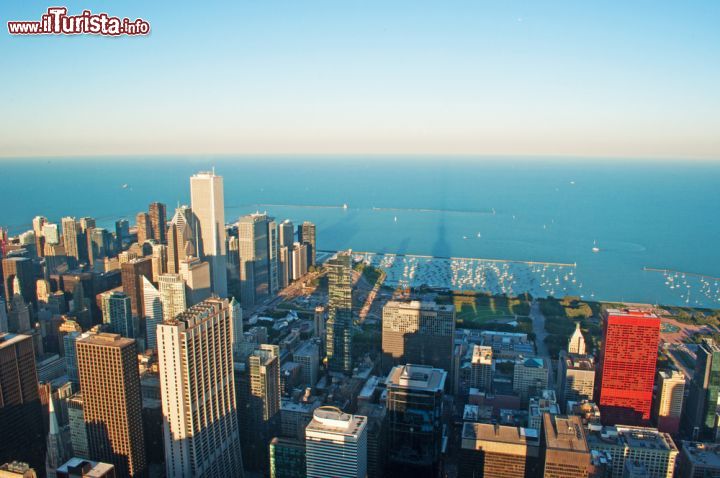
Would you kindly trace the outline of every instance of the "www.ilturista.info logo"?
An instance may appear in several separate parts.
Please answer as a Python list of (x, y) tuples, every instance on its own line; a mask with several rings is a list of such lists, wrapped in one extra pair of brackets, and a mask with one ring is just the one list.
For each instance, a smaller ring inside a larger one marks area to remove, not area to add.
[(72, 35), (81, 34), (107, 35), (111, 36), (128, 35), (147, 35), (150, 31), (150, 23), (140, 18), (133, 20), (111, 16), (105, 13), (95, 14), (88, 10), (84, 10), (82, 14), (68, 16), (66, 7), (51, 7), (47, 9), (47, 13), (42, 15), (40, 21), (8, 21), (8, 30), (10, 34), (17, 35), (68, 34)]

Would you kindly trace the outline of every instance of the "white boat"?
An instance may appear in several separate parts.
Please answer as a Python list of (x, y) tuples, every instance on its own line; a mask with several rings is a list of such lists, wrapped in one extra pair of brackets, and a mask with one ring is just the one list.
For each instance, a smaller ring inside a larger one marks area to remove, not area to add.
[(592, 252), (595, 253), (596, 253), (600, 252), (600, 248), (597, 245), (597, 241), (594, 241), (593, 243)]
[(126, 183), (122, 185), (122, 189), (126, 189), (130, 186)]
[(347, 203), (344, 203), (343, 205), (343, 209), (348, 209), (348, 207)]

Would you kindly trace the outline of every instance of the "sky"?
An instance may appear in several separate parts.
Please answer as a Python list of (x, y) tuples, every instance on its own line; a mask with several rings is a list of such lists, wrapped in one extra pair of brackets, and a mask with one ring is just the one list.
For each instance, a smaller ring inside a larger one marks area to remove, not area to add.
[[(3, 0), (0, 10), (0, 157), (180, 154), (384, 154), (569, 156), (720, 159), (720, 1), (627, 1), (335, 0), (250, 0), (187, 2), (152, 0), (42, 2), (35, 0)], [(38, 20), (48, 7), (60, 4), (76, 14), (85, 9), (150, 21), (152, 31), (148, 37), (48, 36), (11, 36), (7, 31), (7, 20)]]

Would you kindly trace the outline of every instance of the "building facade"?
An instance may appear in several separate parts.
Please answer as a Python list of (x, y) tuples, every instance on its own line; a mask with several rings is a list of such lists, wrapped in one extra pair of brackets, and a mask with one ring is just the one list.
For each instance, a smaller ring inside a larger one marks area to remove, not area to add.
[(363, 416), (351, 415), (333, 407), (320, 407), (314, 411), (313, 419), (308, 425), (305, 431), (306, 459), (306, 478), (325, 478), (329, 476), (336, 478), (364, 478), (367, 473), (367, 418)]
[(349, 374), (352, 370), (352, 327), (353, 323), (352, 302), (352, 279), (351, 274), (352, 266), (351, 251), (337, 253), (337, 257), (327, 261), (328, 273), (328, 319), (326, 325), (327, 336), (326, 349), (329, 370)]

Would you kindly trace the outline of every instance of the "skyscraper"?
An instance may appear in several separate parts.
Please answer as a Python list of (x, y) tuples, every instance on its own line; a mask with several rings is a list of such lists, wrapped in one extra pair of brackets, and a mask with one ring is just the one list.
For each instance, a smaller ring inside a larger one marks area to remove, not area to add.
[(137, 239), (137, 243), (142, 244), (149, 239), (153, 238), (153, 229), (151, 220), (149, 214), (145, 212), (139, 212), (136, 216)]
[(152, 282), (158, 282), (159, 276), (167, 272), (168, 252), (168, 247), (164, 244), (152, 244), (152, 254), (151, 258), (152, 264)]
[(142, 276), (152, 280), (152, 262), (150, 258), (137, 258), (129, 261), (121, 265), (121, 272), (123, 291), (130, 297), (132, 314), (138, 317), (144, 316), (143, 305), (144, 303), (142, 294), (143, 290)]
[(83, 413), (87, 431), (89, 450), (91, 458), (114, 464), (119, 476), (143, 476), (146, 466), (142, 414), (142, 403), (135, 340), (122, 337), (117, 334), (101, 333), (91, 334), (77, 341), (77, 352), (83, 403)]
[(187, 306), (185, 288), (185, 284), (180, 274), (172, 273), (164, 274), (159, 277), (159, 289), (163, 315), (163, 320), (170, 320), (186, 310)]
[(74, 217), (64, 217), (61, 221), (63, 239), (66, 256), (74, 258), (78, 263), (81, 258), (81, 249), (80, 244), (82, 241), (82, 236), (79, 224)]
[(210, 264), (212, 292), (222, 297), (227, 297), (226, 243), (223, 186), (223, 177), (215, 175), (214, 172), (202, 172), (192, 176), (190, 180), (191, 192), (191, 207), (197, 221), (197, 227), (199, 231), (199, 237), (196, 237), (196, 245), (199, 256)]
[(474, 345), (471, 361), (471, 371), (470, 386), (484, 392), (491, 392), (494, 367), (493, 358), (492, 347), (488, 346)]
[(442, 427), (443, 398), (447, 371), (428, 366), (407, 364), (394, 367), (388, 375), (386, 383), (387, 388), (388, 452), (387, 470), (394, 476), (401, 476), (405, 473), (410, 473), (415, 477), (434, 477), (438, 475), (443, 441)]
[(687, 433), (695, 440), (710, 440), (714, 439), (716, 425), (716, 411), (718, 400), (720, 396), (720, 347), (711, 339), (705, 339), (700, 343), (696, 354), (695, 371), (690, 388), (686, 417), (686, 425)]
[(604, 334), (599, 402), (603, 422), (610, 424), (640, 424), (649, 422), (660, 332), (660, 319), (652, 313), (627, 309), (623, 310), (609, 309), (605, 315)]
[(163, 312), (160, 292), (154, 286), (146, 277), (142, 277), (144, 313), (146, 328), (146, 348), (156, 350), (157, 348), (157, 343), (156, 339), (157, 335), (157, 327), (163, 320)]
[(586, 353), (586, 344), (584, 338), (580, 329), (580, 322), (576, 322), (576, 327), (574, 332), (569, 340), (568, 348), (568, 352), (572, 354), (576, 354), (583, 355)]
[(595, 376), (595, 362), (593, 356), (567, 353), (563, 351), (559, 355), (557, 381), (558, 399), (563, 410), (566, 410), (568, 400), (569, 401), (579, 402), (585, 400), (592, 400), (594, 394)]
[(459, 474), (460, 478), (490, 477), (497, 478), (533, 478), (542, 476), (542, 472), (539, 468), (540, 443), (536, 430), (495, 424), (464, 422), (461, 434)]
[(67, 399), (68, 421), (70, 428), (71, 442), (74, 456), (82, 458), (89, 458), (89, 448), (87, 434), (87, 429), (84, 418), (82, 393), (78, 392)]
[(428, 365), (451, 372), (455, 329), (455, 307), (451, 305), (439, 305), (434, 302), (412, 301), (408, 302), (390, 301), (383, 307), (382, 330), (383, 372), (387, 374), (395, 365), (410, 363)]
[(20, 460), (28, 463), (37, 470), (45, 469), (45, 443), (34, 351), (31, 335), (0, 334), (0, 462), (4, 463), (14, 460)]
[(125, 219), (120, 219), (115, 222), (115, 237), (116, 241), (117, 251), (121, 251), (123, 248), (123, 243), (128, 241), (129, 233), (129, 222)]
[(186, 286), (186, 298), (188, 306), (197, 304), (211, 296), (211, 272), (209, 264), (195, 257), (190, 257), (181, 261), (179, 267), (179, 273), (185, 282)]
[(314, 266), (316, 263), (316, 227), (312, 222), (306, 221), (299, 225), (298, 226), (298, 241), (307, 246), (308, 259), (307, 260), (308, 266)]
[(257, 470), (265, 470), (268, 465), (268, 444), (272, 437), (276, 435), (279, 427), (280, 397), (281, 393), (280, 372), (280, 354), (278, 345), (260, 344), (249, 356), (247, 360), (247, 367), (249, 383), (249, 397), (248, 408), (243, 425), (251, 439), (244, 455), (249, 458), (245, 465), (250, 469)]
[(158, 242), (162, 244), (166, 244), (166, 205), (159, 202), (154, 202), (149, 205), (149, 215), (152, 231), (152, 237)]
[(286, 219), (278, 225), (278, 233), (279, 245), (282, 246), (292, 247), (293, 243), (295, 242), (294, 237), (295, 232), (293, 223), (290, 220)]
[(295, 242), (292, 247), (291, 258), (291, 274), (290, 278), (293, 280), (298, 280), (308, 272), (307, 252), (307, 245), (299, 242)]
[(134, 328), (131, 301), (130, 297), (123, 292), (116, 291), (113, 291), (102, 294), (103, 314), (103, 323), (109, 324), (111, 330), (115, 333), (128, 338), (135, 338), (136, 334)]
[(685, 376), (682, 372), (661, 370), (657, 375), (657, 393), (653, 409), (653, 419), (659, 431), (669, 433), (672, 435), (678, 434), (680, 427), (680, 422), (683, 409), (683, 405), (685, 386)]
[(278, 266), (279, 254), (279, 241), (277, 224), (273, 218), (269, 218), (268, 225), (268, 252), (269, 274), (269, 291), (271, 295), (275, 295), (279, 290)]
[(229, 302), (230, 312), (230, 316), (232, 324), (233, 338), (232, 342), (233, 356), (236, 360), (241, 352), (241, 344), (243, 340), (243, 318), (242, 309), (239, 303), (233, 296)]
[(276, 437), (271, 440), (269, 447), (270, 461), (270, 478), (306, 478), (305, 443), (294, 439)]
[(175, 318), (158, 326), (158, 348), (165, 446), (165, 462), (167, 477), (202, 476), (243, 476), (239, 429), (236, 410), (231, 338), (232, 334), (229, 305), (226, 299), (211, 298), (190, 308)]
[(337, 253), (336, 257), (328, 261), (328, 319), (326, 324), (327, 330), (327, 356), (329, 370), (349, 374), (352, 370), (352, 327), (353, 323), (352, 306), (352, 283), (351, 272), (352, 266), (351, 251)]
[(175, 274), (179, 273), (179, 266), (180, 262), (188, 257), (196, 255), (196, 251), (194, 243), (194, 223), (192, 211), (188, 206), (182, 206), (177, 208), (173, 217), (167, 230), (167, 272)]
[(591, 456), (581, 419), (577, 416), (561, 416), (544, 413), (542, 419), (541, 441), (544, 454), (544, 469), (543, 478), (587, 478), (592, 468)]
[[(16, 257), (7, 257), (2, 259), (2, 267), (3, 279), (5, 290), (5, 297), (8, 302), (12, 299), (14, 294), (19, 291), (26, 303), (35, 303), (35, 275), (32, 260), (24, 257)], [(14, 280), (17, 276), (22, 290), (18, 291), (13, 290)]]
[(305, 431), (306, 449), (306, 464), (307, 478), (325, 478), (329, 476), (336, 478), (364, 478), (367, 473), (367, 418), (363, 416), (347, 414), (334, 407), (323, 406), (316, 409), (313, 414), (313, 419), (307, 426)]
[(237, 223), (238, 231), (241, 291), (241, 303), (244, 308), (248, 309), (268, 298), (270, 293), (270, 234), (269, 225), (275, 222), (265, 214), (255, 213), (240, 218)]

